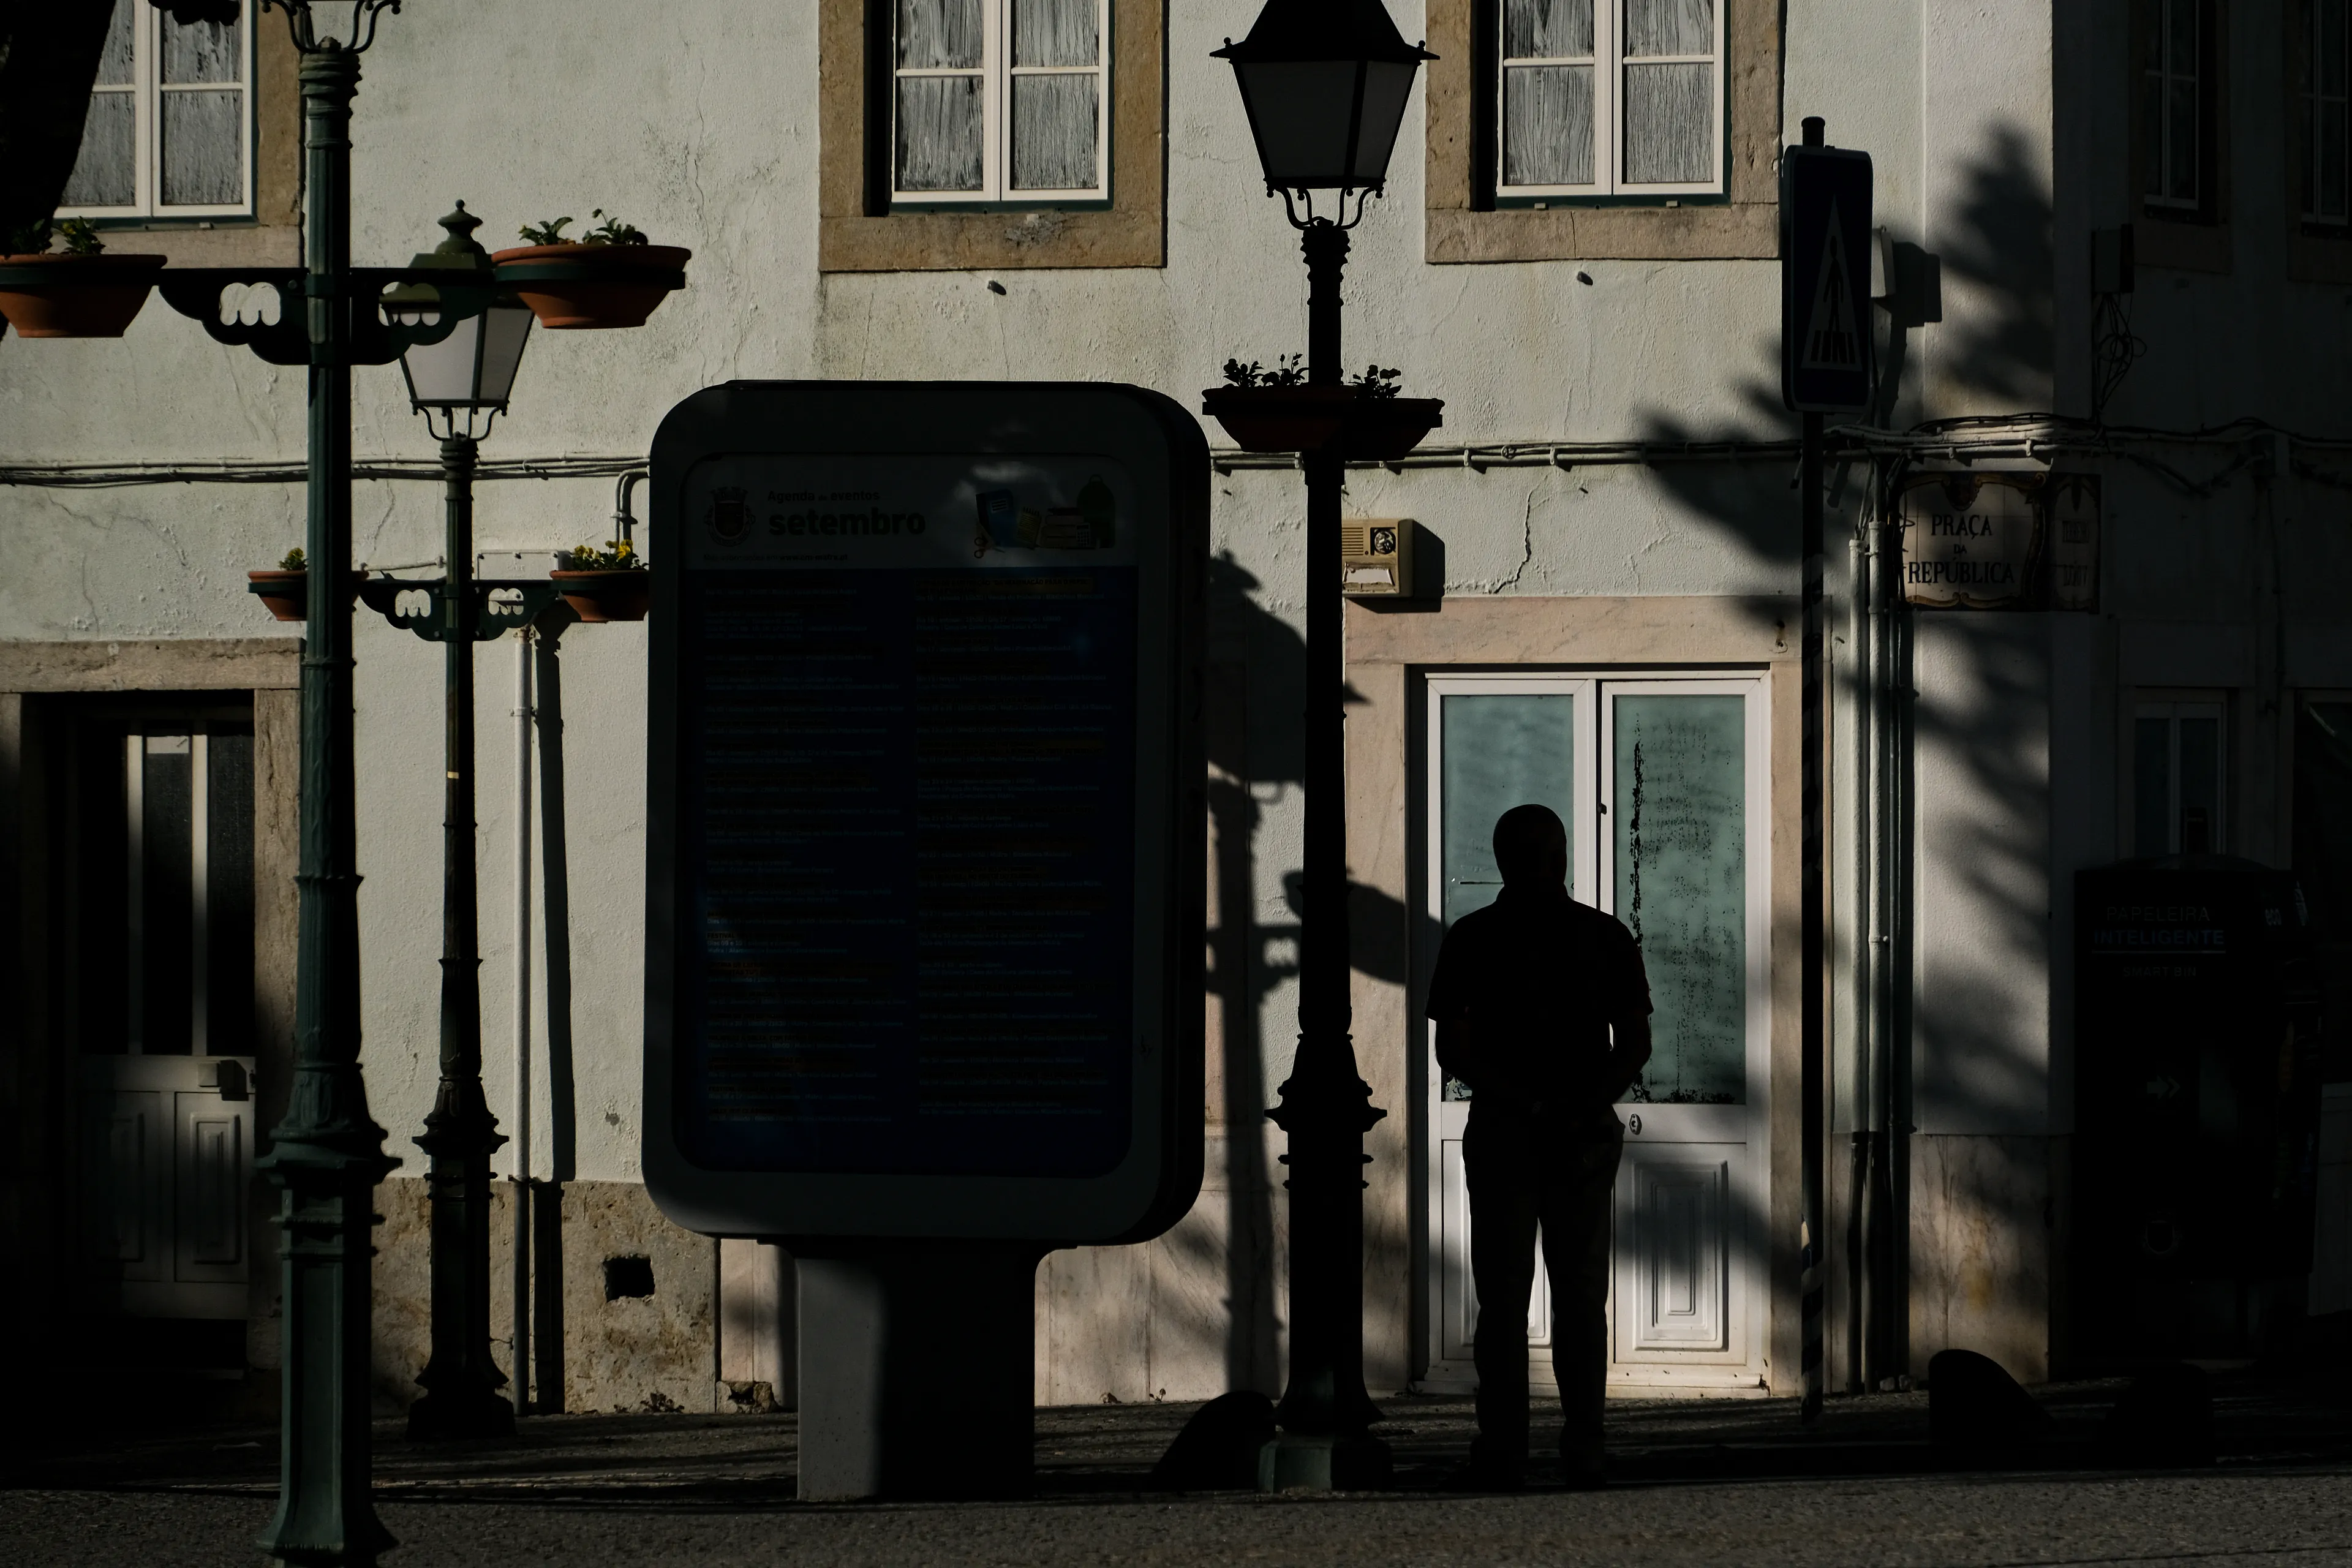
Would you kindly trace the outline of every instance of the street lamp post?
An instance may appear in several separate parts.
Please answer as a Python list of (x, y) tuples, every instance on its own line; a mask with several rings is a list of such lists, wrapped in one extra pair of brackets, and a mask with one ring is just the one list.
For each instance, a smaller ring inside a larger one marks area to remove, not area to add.
[[(351, 120), (364, 54), (383, 12), (399, 10), (399, 0), (259, 0), (286, 12), (299, 66), (304, 121), (306, 265), (301, 268), (167, 268), (157, 286), (167, 304), (223, 343), (248, 348), (268, 363), (306, 366), (308, 380), (307, 614), (300, 669), (299, 865), (296, 1013), (288, 1110), (256, 1168), (281, 1192), (282, 1411), (279, 1504), (258, 1544), (284, 1562), (367, 1568), (393, 1543), (370, 1500), (373, 1189), (396, 1163), (383, 1153), (383, 1132), (370, 1115), (362, 1071), (353, 741), (353, 635), (351, 610), (351, 368), (391, 363), (411, 343), (438, 342), (490, 304), (493, 293), (474, 275), (352, 268), (349, 256)], [(391, 283), (420, 281), (438, 288), (439, 321), (428, 326), (379, 321), (373, 295)], [(228, 286), (274, 288), (283, 306), (276, 320), (222, 310)], [(324, 28), (315, 12), (334, 10)]]
[[(1362, 1135), (1384, 1115), (1360, 1075), (1352, 1046), (1344, 773), (1344, 664), (1339, 572), (1342, 491), (1349, 439), (1344, 418), (1337, 436), (1301, 454), (1307, 489), (1305, 879), (1299, 977), (1299, 1037), (1292, 1071), (1270, 1116), (1286, 1132), (1290, 1221), (1290, 1370), (1277, 1414), (1283, 1434), (1261, 1455), (1260, 1483), (1269, 1489), (1357, 1488), (1386, 1481), (1389, 1449), (1366, 1430), (1379, 1416), (1362, 1375)], [(1404, 41), (1380, 0), (1269, 0), (1246, 38), (1215, 53), (1233, 63), (1270, 192), (1278, 192), (1301, 240), (1309, 274), (1308, 385), (1337, 389), (1341, 382), (1341, 278), (1353, 229), (1370, 195), (1379, 194), (1416, 72), (1429, 53)], [(1331, 216), (1314, 213), (1315, 191), (1337, 192)]]
[(342, 589), (351, 547), (351, 378), (354, 310), (349, 253), (350, 125), (361, 64), (381, 13), (401, 0), (352, 0), (350, 26), (340, 38), (319, 34), (309, 0), (262, 0), (286, 8), (301, 67), (307, 185), (305, 308), (310, 367), (307, 557), (310, 578), (301, 670), (301, 752), (298, 973), (294, 1060), (289, 1109), (258, 1167), (281, 1192), (284, 1335), (281, 1487), (278, 1507), (259, 1544), (286, 1562), (370, 1564), (394, 1542), (374, 1514), (369, 1492), (373, 1188), (395, 1163), (383, 1153), (383, 1131), (372, 1121), (358, 1058), (361, 1041), (353, 747), (352, 620)]
[[(487, 604), (472, 574), (472, 486), (481, 440), (505, 409), (534, 316), (526, 307), (501, 299), (437, 342), (413, 344), (401, 357), (413, 406), (439, 441), (446, 491), (446, 576), (434, 588), (431, 616), (406, 624), (445, 648), (444, 949), (441, 963), (438, 1087), (425, 1134), (415, 1141), (430, 1157), (431, 1352), (417, 1380), (426, 1392), (410, 1407), (408, 1431), (412, 1440), (511, 1436), (516, 1407), (497, 1392), (509, 1382), (492, 1360), (489, 1343), (489, 1197), (491, 1153), (505, 1142), (487, 1104), (482, 1079), (476, 847), (473, 647), (482, 637)], [(449, 236), (434, 252), (415, 258), (418, 268), (473, 271), (490, 281), (490, 258), (470, 236), (480, 224), (460, 203), (440, 222)], [(414, 326), (438, 310), (437, 290), (414, 286), (383, 296), (384, 312), (395, 322)]]

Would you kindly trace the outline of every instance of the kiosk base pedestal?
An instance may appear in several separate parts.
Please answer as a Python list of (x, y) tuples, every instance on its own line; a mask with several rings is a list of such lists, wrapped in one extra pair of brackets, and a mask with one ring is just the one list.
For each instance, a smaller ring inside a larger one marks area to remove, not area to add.
[(785, 1242), (797, 1260), (800, 1436), (798, 1497), (804, 1501), (889, 1498), (1003, 1498), (1028, 1496), (1033, 1489), (1034, 1271), (1048, 1248), (1039, 1244), (794, 1239)]

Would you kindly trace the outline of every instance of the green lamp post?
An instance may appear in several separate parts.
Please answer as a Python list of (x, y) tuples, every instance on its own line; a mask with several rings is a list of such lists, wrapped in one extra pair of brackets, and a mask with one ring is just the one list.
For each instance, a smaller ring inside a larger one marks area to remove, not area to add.
[[(1378, 1416), (1362, 1376), (1362, 1135), (1383, 1116), (1359, 1073), (1352, 1043), (1344, 773), (1344, 668), (1339, 567), (1343, 473), (1351, 435), (1342, 416), (1331, 438), (1301, 454), (1307, 492), (1307, 583), (1305, 874), (1299, 981), (1299, 1037), (1292, 1071), (1270, 1116), (1287, 1134), (1291, 1324), (1289, 1376), (1277, 1413), (1283, 1434), (1261, 1457), (1260, 1483), (1270, 1489), (1354, 1488), (1385, 1481), (1389, 1450), (1366, 1430)], [(1380, 193), (1417, 70), (1433, 55), (1403, 40), (1380, 0), (1269, 0), (1246, 38), (1215, 53), (1234, 66), (1269, 191), (1281, 193), (1290, 222), (1300, 233), (1309, 274), (1308, 386), (1338, 390), (1342, 382), (1340, 275), (1367, 197)], [(1314, 212), (1315, 192), (1336, 192), (1332, 216)]]
[[(398, 615), (394, 584), (362, 591), (369, 604), (445, 649), (444, 949), (441, 963), (438, 1088), (419, 1143), (430, 1158), (431, 1352), (417, 1380), (426, 1393), (410, 1407), (408, 1431), (412, 1440), (511, 1436), (516, 1408), (498, 1391), (509, 1382), (492, 1360), (489, 1344), (489, 1198), (491, 1154), (503, 1142), (483, 1091), (475, 827), (473, 645), (526, 621), (556, 597), (551, 585), (537, 584), (536, 604), (509, 594), (510, 605), (495, 606), (473, 575), (472, 488), (480, 443), (506, 405), (535, 318), (528, 308), (502, 297), (437, 342), (412, 344), (401, 357), (413, 406), (439, 441), (446, 495), (446, 576), (427, 587), (433, 609), (421, 618)], [(448, 236), (434, 252), (415, 258), (418, 268), (472, 271), (490, 282), (490, 258), (471, 237), (479, 223), (460, 203), (440, 222)], [(383, 296), (386, 318), (405, 326), (437, 319), (439, 297), (431, 287), (411, 285)]]

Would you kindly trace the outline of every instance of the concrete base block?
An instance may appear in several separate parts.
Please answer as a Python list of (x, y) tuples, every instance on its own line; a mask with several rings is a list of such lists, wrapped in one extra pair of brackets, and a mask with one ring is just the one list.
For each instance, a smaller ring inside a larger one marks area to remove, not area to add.
[(1385, 1489), (1391, 1481), (1391, 1450), (1386, 1443), (1372, 1437), (1285, 1434), (1262, 1447), (1258, 1456), (1258, 1489), (1265, 1492), (1360, 1490)]
[(1036, 1266), (1045, 1248), (1029, 1244), (842, 1241), (793, 1242), (797, 1267), (800, 1392), (800, 1499), (805, 1501), (889, 1498), (1002, 1498), (1027, 1496), (1033, 1487), (1034, 1297)]

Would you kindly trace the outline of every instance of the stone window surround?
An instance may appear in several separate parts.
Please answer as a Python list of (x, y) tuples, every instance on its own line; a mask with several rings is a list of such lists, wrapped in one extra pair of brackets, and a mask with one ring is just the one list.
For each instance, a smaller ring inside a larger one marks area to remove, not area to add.
[(1055, 268), (1157, 268), (1165, 265), (1166, 0), (1112, 0), (1110, 204), (1065, 206), (1010, 204), (991, 209), (942, 212), (887, 204), (887, 106), (872, 98), (868, 38), (887, 36), (890, 0), (823, 0), (819, 21), (819, 268), (821, 272), (952, 270)]
[(2231, 156), (2230, 72), (2231, 68), (2231, 14), (2227, 0), (2202, 0), (2210, 8), (2210, 57), (2201, 80), (2211, 84), (2207, 110), (2212, 132), (2204, 152), (2210, 159), (2210, 188), (2199, 213), (2191, 215), (2148, 205), (2145, 196), (2148, 157), (2140, 110), (2141, 76), (2148, 47), (2148, 7), (2144, 0), (2135, 0), (2130, 12), (2125, 101), (2129, 145), (2127, 202), (2134, 217), (2136, 265), (2222, 274), (2232, 271), (2230, 172)]
[(2301, 216), (2301, 199), (2305, 127), (2303, 119), (2303, 98), (2306, 83), (2311, 0), (2288, 0), (2286, 10), (2287, 31), (2282, 52), (2285, 68), (2282, 100), (2290, 106), (2285, 165), (2284, 169), (2288, 276), (2295, 280), (2326, 283), (2352, 283), (2352, 225), (2322, 226), (2305, 223)]
[(1413, 834), (1400, 805), (1415, 798), (1426, 762), (1418, 714), (1426, 674), (1513, 668), (1745, 668), (1766, 676), (1770, 752), (1770, 921), (1776, 934), (1770, 969), (1770, 1052), (1766, 1321), (1756, 1326), (1775, 1396), (1798, 1390), (1797, 1232), (1799, 1189), (1799, 969), (1795, 960), (1801, 843), (1797, 776), (1801, 749), (1797, 601), (1772, 595), (1464, 595), (1428, 601), (1350, 600), (1343, 608), (1347, 683), (1362, 700), (1349, 710), (1346, 769), (1351, 870), (1358, 887), (1381, 897), (1358, 902), (1350, 929), (1354, 1032), (1362, 1074), (1391, 1115), (1366, 1135), (1367, 1376), (1414, 1375), (1421, 1364), (1416, 1315), (1425, 1259), (1412, 1213), (1423, 1198), (1418, 1115), (1397, 1110), (1420, 1105), (1422, 980), (1402, 983), (1378, 976), (1422, 973), (1410, 910), (1416, 910)]
[[(258, 1058), (255, 1153), (262, 1153), (287, 1105), (293, 1044), (297, 907), (299, 639), (279, 637), (225, 639), (0, 641), (0, 900), (13, 906), (14, 928), (0, 969), (16, 979), (19, 1034), (27, 1042), (12, 1065), (0, 1059), (0, 1082), (26, 1122), (0, 1129), (24, 1144), (16, 1183), (0, 1181), (16, 1219), (0, 1218), (0, 1239), (36, 1278), (67, 1281), (72, 1269), (44, 1260), (67, 1226), (78, 1164), (69, 1129), (71, 1053), (48, 1012), (47, 987), (22, 984), (24, 977), (46, 973), (56, 948), (46, 912), (53, 908), (56, 845), (44, 757), (56, 737), (54, 701), (102, 694), (250, 693), (253, 702), (255, 785), (255, 1037), (248, 1053)], [(276, 1368), (278, 1271), (265, 1261), (275, 1257), (276, 1193), (257, 1181), (247, 1197), (251, 1258), (247, 1353), (257, 1370)], [(55, 1314), (70, 1310), (70, 1292), (18, 1305), (13, 1327), (55, 1332)], [(34, 1128), (55, 1147), (36, 1147)]]
[(257, 142), (254, 152), (254, 212), (252, 217), (189, 218), (121, 218), (95, 220), (110, 249), (166, 256), (171, 265), (187, 267), (299, 267), (301, 263), (302, 124), (299, 57), (282, 18), (275, 11), (257, 16), (252, 90)]
[(1425, 259), (1432, 264), (1578, 259), (1769, 258), (1778, 257), (1778, 158), (1780, 146), (1781, 14), (1776, 0), (1720, 0), (1725, 5), (1725, 135), (1728, 174), (1727, 197), (1680, 196), (1632, 204), (1622, 198), (1559, 198), (1543, 209), (1517, 206), (1496, 211), (1491, 193), (1478, 192), (1477, 151), (1487, 129), (1476, 122), (1478, 70), (1474, 46), (1475, 7), (1493, 0), (1427, 0), (1428, 47), (1440, 57), (1427, 68)]

